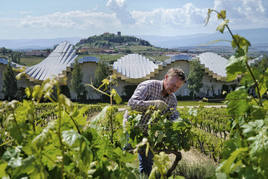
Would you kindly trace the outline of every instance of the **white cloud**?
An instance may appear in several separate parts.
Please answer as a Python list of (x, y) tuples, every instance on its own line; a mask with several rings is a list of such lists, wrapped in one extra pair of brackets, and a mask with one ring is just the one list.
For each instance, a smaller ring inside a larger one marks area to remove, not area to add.
[[(145, 11), (138, 10), (132, 11), (127, 10), (125, 0), (107, 0), (106, 6), (113, 12), (87, 11), (81, 11), (57, 12), (40, 16), (36, 16), (26, 13), (20, 17), (8, 18), (0, 17), (0, 23), (5, 31), (10, 31), (8, 29), (14, 29), (18, 31), (24, 30), (30, 37), (31, 33), (41, 34), (46, 33), (47, 37), (52, 34), (74, 36), (86, 36), (94, 34), (99, 34), (105, 32), (113, 32), (122, 31), (123, 34), (146, 35), (181, 35), (197, 33), (211, 32), (215, 32), (216, 27), (220, 23), (216, 18), (215, 14), (211, 15), (211, 20), (208, 26), (204, 27), (204, 20), (206, 16), (208, 8), (200, 8), (191, 3), (187, 3), (179, 8), (171, 8), (167, 9), (161, 8)], [(261, 0), (214, 0), (214, 7), (216, 10), (227, 9), (227, 17), (231, 22), (231, 28), (251, 28), (268, 27), (268, 19), (267, 10)]]
[(150, 11), (133, 11), (132, 14), (136, 21), (136, 25), (141, 27), (142, 25), (143, 27), (147, 26), (151, 27), (152, 31), (154, 32), (161, 31), (167, 35), (170, 35), (167, 33), (172, 33), (172, 35), (177, 32), (178, 33), (186, 30), (191, 33), (192, 30), (197, 31), (196, 27), (197, 28), (203, 27), (205, 16), (206, 18), (207, 9), (203, 8), (205, 9), (195, 7), (192, 3), (187, 3), (183, 7), (179, 8), (167, 9), (160, 8), (162, 9), (157, 9)]
[(157, 25), (159, 26), (164, 25), (168, 25), (177, 27), (184, 26), (190, 26), (194, 24), (202, 24), (204, 18), (206, 14), (206, 9), (200, 9), (195, 7), (190, 3), (188, 3), (181, 8), (167, 9), (156, 9), (152, 11), (146, 11), (148, 12), (142, 11), (135, 11), (133, 12), (133, 16), (136, 20), (138, 24), (151, 25)]
[(106, 6), (110, 9), (115, 13), (118, 20), (123, 24), (134, 24), (135, 22), (135, 21), (131, 15), (131, 14), (127, 9), (125, 5), (125, 0), (108, 0), (106, 4)]
[(124, 7), (125, 3), (125, 0), (108, 0), (106, 6), (110, 7), (113, 6), (120, 7)]
[(229, 0), (215, 0), (214, 3), (214, 9), (219, 10), (223, 10), (224, 8), (227, 12), (227, 16), (231, 21), (231, 25), (237, 28), (244, 28), (261, 27), (265, 26), (268, 27), (268, 18), (265, 11), (267, 11), (264, 6), (262, 0), (235, 0), (237, 1)]
[(111, 14), (99, 12), (98, 12), (76, 11), (72, 11), (68, 12), (64, 12), (66, 13), (58, 12), (54, 12), (56, 13), (40, 16), (25, 16), (27, 17), (21, 19), (20, 24), (21, 26), (26, 27), (33, 27), (39, 28), (37, 27), (46, 28), (54, 28), (85, 29), (89, 28), (88, 29), (92, 28), (97, 29), (101, 29), (103, 30), (113, 26), (118, 26), (119, 22), (116, 18), (114, 14)]

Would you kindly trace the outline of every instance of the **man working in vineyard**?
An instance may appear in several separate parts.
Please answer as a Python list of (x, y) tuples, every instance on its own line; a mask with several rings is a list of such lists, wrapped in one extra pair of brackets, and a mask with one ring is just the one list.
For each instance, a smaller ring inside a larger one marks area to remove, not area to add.
[[(183, 86), (186, 81), (184, 72), (180, 69), (175, 68), (171, 68), (166, 74), (163, 80), (148, 80), (143, 82), (138, 85), (131, 98), (129, 99), (128, 104), (131, 108), (131, 109), (136, 110), (142, 112), (146, 112), (149, 106), (154, 106), (158, 109), (165, 113), (173, 109), (169, 120), (175, 120), (179, 117), (179, 113), (176, 109), (177, 105), (177, 101), (176, 97), (174, 93), (181, 87)], [(153, 161), (153, 156), (151, 152), (149, 152), (148, 156), (145, 156), (145, 151), (141, 151), (138, 155), (139, 161), (139, 169), (141, 173), (144, 173), (149, 176), (152, 169)], [(145, 120), (144, 118), (140, 120)]]

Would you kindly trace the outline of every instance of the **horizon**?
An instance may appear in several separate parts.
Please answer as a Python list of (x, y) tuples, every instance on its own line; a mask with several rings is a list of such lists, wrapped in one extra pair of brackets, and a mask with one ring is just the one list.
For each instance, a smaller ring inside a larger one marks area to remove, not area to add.
[(227, 12), (227, 18), (230, 19), (230, 25), (231, 29), (236, 30), (259, 28), (268, 28), (268, 2), (264, 0), (258, 0), (254, 1), (246, 0), (238, 0), (234, 2), (230, 0), (206, 0), (201, 2), (197, 0), (177, 0), (157, 1), (149, 0), (145, 2), (141, 0), (132, 1), (128, 0), (93, 0), (89, 1), (85, 0), (81, 0), (74, 2), (70, 0), (59, 0), (55, 2), (51, 0), (43, 1), (28, 0), (27, 2), (16, 0), (12, 1), (3, 1), (0, 8), (0, 40), (39, 39), (70, 38), (86, 38), (90, 36), (102, 34), (106, 32), (115, 33), (119, 31), (124, 35), (139, 36), (161, 36), (165, 37), (194, 35), (195, 34), (207, 34), (214, 33), (217, 26), (222, 22), (218, 21), (215, 14), (211, 15), (210, 23), (204, 27), (204, 22), (208, 8), (220, 10), (225, 9)]

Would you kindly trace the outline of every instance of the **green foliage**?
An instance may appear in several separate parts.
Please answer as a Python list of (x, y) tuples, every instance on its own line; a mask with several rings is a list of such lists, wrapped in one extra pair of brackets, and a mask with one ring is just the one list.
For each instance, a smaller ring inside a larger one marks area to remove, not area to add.
[(12, 53), (12, 50), (10, 49), (8, 49), (4, 47), (0, 48), (0, 53), (5, 56), (6, 55)]
[(3, 83), (3, 92), (5, 96), (8, 100), (13, 99), (15, 98), (17, 90), (17, 81), (15, 76), (15, 72), (13, 70), (11, 66), (11, 62), (9, 60), (6, 71), (4, 72)]
[(198, 60), (194, 60), (190, 62), (191, 66), (190, 68), (190, 72), (187, 81), (188, 87), (191, 92), (193, 95), (193, 97), (197, 94), (202, 87), (203, 86), (202, 79), (205, 73), (204, 68), (200, 63)]
[[(227, 141), (224, 146), (223, 159), (219, 167), (218, 167), (216, 176), (220, 178), (268, 178), (268, 164), (266, 159), (268, 158), (268, 110), (267, 100), (264, 100), (263, 97), (267, 91), (267, 74), (268, 70), (253, 68), (248, 65), (248, 49), (251, 43), (246, 39), (238, 35), (233, 35), (228, 25), (227, 21), (223, 28), (227, 27), (233, 39), (231, 44), (236, 53), (231, 57), (228, 66), (226, 67), (228, 79), (233, 80), (239, 77), (240, 78), (240, 86), (234, 91), (228, 94), (226, 98), (228, 113), (232, 116), (231, 123), (230, 140)], [(226, 14), (220, 13), (214, 10), (209, 10), (209, 16), (212, 11), (216, 12), (221, 19), (225, 20)], [(256, 94), (255, 96), (248, 92), (253, 88)]]
[(216, 162), (219, 162), (221, 158), (221, 154), (223, 151), (223, 144), (226, 139), (231, 129), (230, 124), (230, 118), (225, 108), (206, 108), (202, 107), (186, 109), (186, 108), (179, 110), (181, 117), (189, 119), (193, 127), (191, 131), (193, 134), (192, 141), (191, 145), (203, 153), (211, 158)]
[(102, 82), (102, 80), (106, 78), (110, 75), (111, 75), (109, 68), (107, 64), (103, 62), (99, 62), (96, 69), (94, 76), (94, 86), (100, 86)]
[(116, 45), (121, 45), (126, 43), (131, 44), (141, 45), (146, 46), (151, 46), (151, 44), (147, 41), (130, 36), (123, 36), (110, 33), (104, 33), (104, 34), (97, 36), (96, 35), (88, 38), (87, 39), (83, 39), (78, 42), (77, 45), (88, 44), (93, 47), (102, 48), (110, 48)]
[(72, 72), (71, 85), (71, 89), (76, 93), (78, 101), (79, 100), (83, 100), (81, 99), (83, 95), (83, 94), (85, 91), (85, 87), (82, 82), (83, 74), (82, 74), (80, 66), (77, 59), (76, 59)]
[[(33, 178), (133, 178), (137, 178), (137, 170), (126, 165), (134, 160), (134, 155), (125, 152), (121, 150), (120, 145), (114, 144), (107, 138), (101, 134), (103, 131), (92, 128), (87, 123), (85, 114), (94, 112), (95, 107), (91, 111), (87, 106), (83, 106), (74, 104), (66, 97), (60, 93), (59, 81), (48, 79), (41, 84), (31, 88), (26, 88), (26, 94), (32, 100), (21, 102), (15, 101), (7, 102), (3, 102), (0, 107), (1, 113), (1, 119), (0, 134), (1, 138), (0, 149), (1, 153), (0, 166), (0, 176), (10, 178), (20, 178), (24, 177)], [(105, 129), (114, 129), (114, 140), (120, 142), (119, 138), (123, 133), (113, 128), (118, 124), (114, 121), (122, 121), (122, 114), (117, 114), (117, 109), (111, 106), (107, 112), (108, 118), (111, 117), (114, 123), (110, 125), (110, 120), (103, 119), (107, 122), (102, 123)], [(48, 115), (46, 119), (41, 118), (42, 114), (51, 110), (56, 118), (50, 118)], [(39, 104), (39, 101), (44, 98), (50, 100), (53, 104)], [(58, 97), (56, 98), (51, 95), (56, 92)]]
[(96, 87), (92, 84), (87, 84), (87, 86), (89, 86), (94, 89), (100, 93), (109, 97), (110, 99), (110, 105), (114, 104), (113, 103), (113, 100), (115, 100), (116, 104), (120, 104), (122, 101), (121, 97), (119, 95), (116, 90), (112, 88), (115, 85), (117, 85), (117, 80), (116, 82), (117, 76), (113, 74), (102, 80), (102, 83), (98, 88)]
[(10, 58), (12, 62), (20, 64), (21, 57), (21, 53), (19, 52), (13, 52), (10, 54)]
[[(152, 107), (150, 107), (142, 118), (141, 114), (135, 111), (129, 111), (128, 119), (126, 123), (125, 131), (129, 136), (129, 142), (132, 146), (136, 146), (135, 151), (144, 150), (145, 147), (146, 153), (150, 150), (154, 153), (155, 159), (154, 158), (155, 165), (151, 173), (150, 177), (153, 178), (157, 176), (159, 172), (162, 178), (169, 177), (176, 166), (181, 159), (181, 153), (178, 151), (183, 149), (187, 151), (190, 149), (190, 143), (192, 135), (191, 130), (191, 126), (190, 122), (186, 119), (179, 118), (175, 121), (168, 120), (169, 113), (167, 114), (162, 114), (161, 111), (155, 109)], [(176, 154), (176, 158), (172, 164), (171, 168), (168, 168), (169, 159), (167, 154)]]

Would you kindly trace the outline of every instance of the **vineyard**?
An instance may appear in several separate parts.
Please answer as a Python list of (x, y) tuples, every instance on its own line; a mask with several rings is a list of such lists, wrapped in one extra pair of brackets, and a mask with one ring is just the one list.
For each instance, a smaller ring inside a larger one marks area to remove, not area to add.
[[(34, 91), (28, 96), (34, 99), (22, 102), (14, 101), (1, 103), (1, 155), (3, 156), (1, 160), (1, 177), (7, 176), (16, 177), (26, 176), (43, 178), (59, 176), (63, 177), (72, 178), (74, 173), (78, 176), (90, 178), (98, 176), (103, 177), (103, 172), (98, 173), (97, 170), (107, 170), (104, 176), (111, 177), (115, 176), (136, 178), (138, 173), (136, 168), (127, 168), (126, 163), (132, 164), (136, 154), (124, 152), (123, 148), (126, 142), (122, 124), (123, 119), (123, 115), (116, 106), (92, 105), (73, 104), (65, 97), (61, 95), (62, 100), (51, 103), (39, 103), (37, 97), (43, 93), (41, 88), (35, 87), (39, 92)], [(221, 117), (226, 115), (226, 109), (209, 109), (201, 108), (191, 109), (185, 108), (184, 110), (180, 109), (182, 120), (172, 123), (169, 121), (165, 120), (166, 116), (160, 115), (159, 111), (152, 110), (150, 116), (155, 116), (150, 119), (150, 127), (148, 139), (148, 143), (154, 151), (159, 153), (160, 161), (165, 158), (168, 167), (171, 162), (161, 151), (163, 151), (167, 154), (172, 153), (178, 156), (178, 162), (181, 157), (177, 152), (182, 149), (189, 150), (191, 146), (196, 148), (212, 158), (217, 162), (222, 148), (222, 144), (230, 131), (225, 126), (229, 119)], [(142, 136), (142, 130), (138, 131), (132, 125), (129, 129), (130, 138), (137, 139), (132, 141), (133, 146), (138, 146), (142, 147), (144, 140)], [(135, 122), (140, 116), (137, 112), (133, 111), (129, 121)], [(115, 175), (114, 171), (117, 167), (119, 173)], [(93, 174), (87, 174), (90, 170)], [(164, 146), (162, 140), (166, 141)], [(162, 167), (166, 165), (161, 164)], [(93, 169), (90, 168), (94, 165)]]
[[(231, 33), (225, 11), (218, 12), (214, 10), (209, 10), (208, 21), (212, 12), (217, 12), (218, 18), (224, 22), (216, 29), (222, 32), (226, 27), (233, 37), (232, 46), (236, 52), (231, 58), (227, 68), (228, 80), (234, 80), (239, 76), (241, 85), (235, 90), (227, 94), (226, 100), (227, 108), (205, 108), (201, 106), (197, 107), (179, 109), (180, 117), (174, 121), (167, 120), (173, 111), (164, 114), (152, 106), (144, 114), (128, 109), (129, 111), (126, 124), (123, 125), (123, 112), (119, 110), (117, 105), (113, 105), (114, 100), (119, 103), (121, 99), (114, 89), (104, 94), (110, 97), (110, 105), (87, 105), (74, 103), (60, 92), (60, 86), (58, 81), (54, 79), (45, 80), (41, 85), (30, 87), (24, 90), (29, 100), (5, 102), (0, 102), (0, 156), (0, 177), (5, 178), (139, 178), (140, 174), (134, 163), (137, 157), (137, 152), (143, 150), (147, 156), (150, 151), (154, 156), (154, 165), (149, 178), (182, 178), (173, 174), (176, 167), (183, 157), (181, 151), (188, 151), (192, 148), (197, 149), (215, 161), (218, 165), (214, 178), (268, 178), (268, 165), (267, 161), (268, 155), (268, 103), (267, 99), (268, 75), (268, 70), (261, 72), (255, 68), (251, 68), (248, 64), (247, 50), (250, 44), (245, 38)], [(102, 81), (106, 89), (110, 81), (106, 79)], [(248, 93), (251, 88), (256, 90), (256, 94)], [(170, 160), (170, 155), (175, 156), (174, 160)], [(40, 103), (44, 100), (50, 103)], [(94, 89), (101, 91), (99, 87)], [(130, 145), (130, 150), (126, 149)]]

